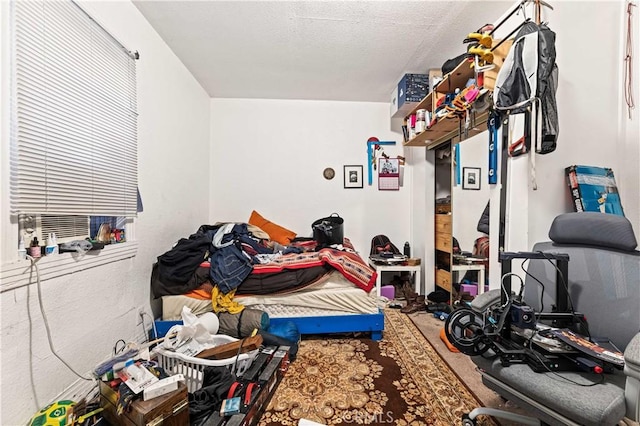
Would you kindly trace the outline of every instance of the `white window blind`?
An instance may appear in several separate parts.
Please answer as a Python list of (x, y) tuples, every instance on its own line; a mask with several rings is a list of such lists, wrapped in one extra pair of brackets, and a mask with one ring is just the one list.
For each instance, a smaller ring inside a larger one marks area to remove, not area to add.
[(67, 215), (62, 216), (42, 215), (40, 218), (40, 228), (39, 230), (41, 241), (46, 242), (43, 238), (55, 233), (58, 243), (62, 242), (86, 238), (89, 237), (89, 217), (85, 216)]
[(137, 201), (137, 156), (136, 53), (129, 52), (72, 1), (14, 1), (12, 5), (13, 22), (11, 149), (11, 209), (14, 214), (86, 215), (135, 216)]

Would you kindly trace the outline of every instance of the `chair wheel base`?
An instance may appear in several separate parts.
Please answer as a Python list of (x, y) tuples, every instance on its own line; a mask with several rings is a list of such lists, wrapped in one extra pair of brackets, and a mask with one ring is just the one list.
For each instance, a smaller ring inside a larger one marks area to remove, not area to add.
[(476, 420), (470, 418), (468, 413), (464, 413), (462, 417), (462, 425), (465, 426), (476, 426), (477, 424)]

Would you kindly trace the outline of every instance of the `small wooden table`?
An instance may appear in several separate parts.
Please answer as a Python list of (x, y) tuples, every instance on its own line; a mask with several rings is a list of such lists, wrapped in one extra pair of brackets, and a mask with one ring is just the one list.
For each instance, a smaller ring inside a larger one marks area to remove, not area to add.
[(416, 293), (420, 294), (421, 275), (420, 277), (421, 266), (420, 264), (412, 266), (408, 265), (398, 264), (385, 264), (377, 263), (370, 259), (368, 261), (370, 266), (377, 271), (376, 288), (376, 295), (380, 296), (382, 276), (382, 272), (406, 272), (406, 271), (415, 273), (415, 289)]

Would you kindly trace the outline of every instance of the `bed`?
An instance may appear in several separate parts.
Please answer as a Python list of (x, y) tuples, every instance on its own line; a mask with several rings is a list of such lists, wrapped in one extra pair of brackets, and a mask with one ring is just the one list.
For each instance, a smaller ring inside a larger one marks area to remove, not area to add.
[[(324, 248), (317, 250), (298, 251), (277, 256), (264, 263), (253, 264), (250, 273), (234, 290), (235, 294), (233, 300), (248, 308), (260, 309), (268, 314), (271, 325), (279, 325), (285, 322), (294, 322), (302, 335), (355, 332), (370, 333), (373, 340), (381, 340), (384, 327), (384, 316), (378, 299), (372, 291), (376, 280), (376, 273), (355, 251), (346, 237), (342, 246)], [(154, 273), (156, 282), (158, 275), (154, 265), (152, 277), (152, 290), (154, 295), (162, 298), (162, 318), (156, 322), (157, 334), (161, 336), (178, 320), (183, 306), (187, 306), (197, 315), (212, 310), (211, 295), (201, 289), (203, 283), (197, 288), (181, 292), (179, 286), (154, 286)], [(210, 277), (207, 273), (212, 264), (204, 262), (198, 265), (195, 283), (191, 283), (190, 288), (203, 280), (204, 286)], [(171, 294), (158, 294), (166, 291), (166, 287), (172, 287)]]

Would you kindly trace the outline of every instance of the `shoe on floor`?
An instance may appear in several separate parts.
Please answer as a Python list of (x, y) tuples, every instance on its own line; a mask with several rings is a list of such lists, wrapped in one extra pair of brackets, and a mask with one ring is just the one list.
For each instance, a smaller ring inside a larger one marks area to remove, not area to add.
[(426, 307), (425, 300), (425, 296), (419, 295), (412, 302), (408, 303), (405, 307), (401, 309), (401, 312), (407, 314), (414, 313), (420, 311), (424, 311)]
[(451, 309), (450, 305), (446, 303), (428, 303), (425, 308), (427, 312), (431, 313), (438, 312), (443, 312), (450, 313)]

